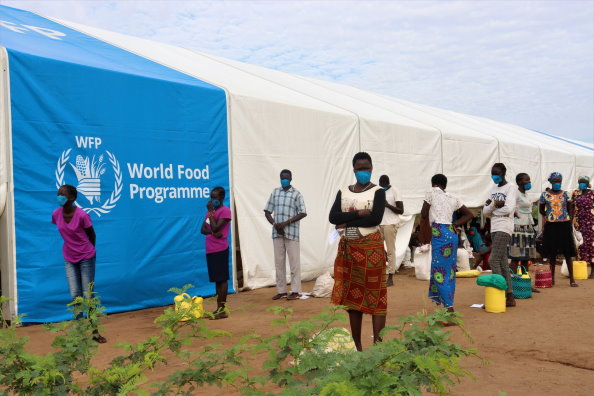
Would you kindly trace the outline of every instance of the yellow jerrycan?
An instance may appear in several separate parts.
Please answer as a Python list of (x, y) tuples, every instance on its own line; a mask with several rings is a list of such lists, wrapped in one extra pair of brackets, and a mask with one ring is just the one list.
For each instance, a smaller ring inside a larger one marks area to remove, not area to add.
[(182, 310), (189, 312), (179, 321), (188, 321), (191, 317), (198, 318), (202, 317), (203, 313), (203, 298), (195, 296), (191, 297), (187, 293), (183, 293), (178, 295), (174, 299), (174, 307), (175, 311)]
[(584, 280), (588, 279), (588, 272), (587, 265), (586, 261), (573, 261), (573, 271), (574, 279), (577, 280)]
[(485, 289), (485, 311), (493, 313), (502, 313), (506, 312), (506, 300), (505, 291), (495, 288), (486, 286)]

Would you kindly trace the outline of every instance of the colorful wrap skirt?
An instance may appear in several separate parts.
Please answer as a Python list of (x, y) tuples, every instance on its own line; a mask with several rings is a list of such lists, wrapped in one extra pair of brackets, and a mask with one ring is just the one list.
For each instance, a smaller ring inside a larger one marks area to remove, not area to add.
[(449, 307), (453, 306), (456, 282), (456, 270), (458, 239), (456, 232), (451, 224), (442, 224), (432, 223), (432, 240), (431, 238), (432, 251), (431, 272), (428, 296), (438, 305)]
[(357, 239), (347, 239), (343, 236), (339, 243), (337, 255), (334, 265), (334, 285), (331, 300), (333, 304), (346, 306), (348, 310), (353, 310), (374, 315), (386, 315), (387, 311), (386, 266), (386, 254), (384, 248), (384, 241), (379, 231)]
[(536, 258), (536, 234), (532, 225), (519, 225), (515, 224), (510, 245), (508, 247), (508, 257), (513, 260), (525, 261), (530, 260), (534, 261)]

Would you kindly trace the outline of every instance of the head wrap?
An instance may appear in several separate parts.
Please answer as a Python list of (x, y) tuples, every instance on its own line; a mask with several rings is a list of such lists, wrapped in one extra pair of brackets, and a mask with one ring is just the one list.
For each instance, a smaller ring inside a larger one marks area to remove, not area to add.
[(586, 180), (586, 181), (588, 185), (589, 188), (590, 186), (590, 180), (591, 180), (589, 176), (581, 176), (578, 178), (578, 182), (580, 180)]
[(557, 172), (552, 172), (549, 177), (548, 180), (550, 183), (551, 181), (551, 180), (558, 177), (562, 179), (563, 177), (561, 173)]

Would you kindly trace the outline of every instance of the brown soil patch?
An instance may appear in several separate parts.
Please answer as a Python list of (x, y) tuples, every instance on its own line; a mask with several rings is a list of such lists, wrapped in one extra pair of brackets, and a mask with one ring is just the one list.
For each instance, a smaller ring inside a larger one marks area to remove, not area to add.
[[(580, 287), (571, 289), (566, 278), (558, 276), (556, 287), (545, 290), (528, 300), (518, 300), (518, 306), (502, 314), (490, 314), (481, 309), (469, 308), (472, 303), (483, 303), (484, 288), (475, 285), (475, 279), (457, 279), (456, 309), (464, 315), (465, 326), (473, 338), (471, 343), (458, 328), (451, 329), (453, 340), (465, 346), (478, 349), (479, 355), (490, 363), (485, 364), (478, 359), (466, 359), (463, 364), (475, 375), (475, 380), (467, 378), (453, 388), (453, 395), (498, 395), (501, 390), (509, 395), (593, 395), (594, 383), (594, 280), (579, 281)], [(303, 320), (317, 314), (329, 304), (329, 299), (311, 299), (292, 301), (271, 301), (275, 291), (271, 288), (238, 293), (229, 297), (229, 305), (233, 312), (227, 320), (209, 321), (209, 328), (230, 330), (237, 338), (253, 332), (265, 336), (273, 335), (280, 330), (269, 324), (274, 315), (265, 308), (276, 305), (294, 308), (294, 320)], [(103, 319), (104, 334), (109, 342), (99, 346), (99, 352), (93, 362), (98, 366), (103, 366), (122, 351), (115, 346), (120, 342), (138, 342), (157, 333), (153, 321), (165, 309), (162, 307), (111, 315)], [(422, 310), (432, 311), (435, 306), (426, 298), (428, 283), (414, 279), (414, 270), (404, 270), (395, 277), (395, 286), (389, 288), (389, 302), (388, 325), (396, 323), (398, 317), (410, 315)], [(45, 332), (41, 325), (19, 328), (19, 334), (31, 337), (27, 350), (39, 353), (49, 352), (52, 337)], [(149, 374), (149, 379), (159, 381), (184, 364), (173, 362)], [(371, 321), (367, 316), (364, 321), (364, 348), (371, 344)], [(256, 357), (253, 363), (254, 367), (260, 366), (263, 357)], [(304, 283), (304, 291), (312, 290), (313, 282)], [(218, 341), (230, 345), (234, 342), (232, 338)], [(207, 301), (206, 309), (214, 309), (213, 301)], [(225, 395), (236, 394), (231, 390), (223, 390)], [(196, 394), (212, 394), (212, 389)]]

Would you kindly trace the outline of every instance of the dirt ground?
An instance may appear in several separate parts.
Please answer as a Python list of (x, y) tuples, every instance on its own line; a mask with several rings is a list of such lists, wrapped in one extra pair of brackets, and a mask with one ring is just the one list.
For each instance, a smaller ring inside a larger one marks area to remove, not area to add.
[[(463, 314), (464, 325), (474, 339), (471, 343), (458, 328), (451, 328), (453, 342), (478, 349), (479, 355), (488, 360), (488, 365), (475, 358), (465, 359), (464, 364), (473, 374), (475, 379), (466, 378), (452, 389), (452, 395), (496, 395), (505, 391), (509, 396), (522, 395), (594, 395), (594, 280), (579, 281), (580, 288), (570, 288), (568, 280), (558, 274), (557, 285), (553, 288), (544, 290), (529, 300), (518, 300), (518, 306), (500, 314), (488, 313), (481, 309), (470, 308), (471, 304), (484, 302), (484, 289), (475, 284), (475, 279), (457, 279), (456, 309)], [(313, 298), (305, 300), (272, 302), (273, 288), (267, 288), (239, 293), (229, 297), (229, 304), (232, 314), (227, 320), (209, 321), (210, 328), (230, 330), (236, 338), (252, 332), (266, 337), (279, 330), (269, 324), (274, 315), (265, 308), (276, 305), (294, 308), (294, 319), (303, 320), (318, 313), (329, 304), (329, 299)], [(157, 333), (153, 320), (162, 313), (164, 307), (110, 315), (103, 319), (104, 334), (108, 340), (107, 344), (100, 345), (94, 363), (100, 367), (121, 351), (115, 345), (120, 342), (137, 342)], [(426, 298), (428, 283), (414, 279), (414, 270), (403, 270), (395, 277), (395, 286), (389, 288), (389, 303), (388, 324), (396, 323), (398, 317), (424, 310), (432, 311), (435, 306)], [(51, 337), (38, 325), (20, 328), (18, 333), (31, 337), (28, 350), (43, 353), (50, 351)], [(173, 370), (182, 368), (181, 364), (171, 364), (148, 374), (151, 380), (164, 380)], [(371, 320), (366, 316), (364, 323), (364, 348), (371, 344)], [(304, 291), (310, 291), (314, 282), (304, 283)], [(205, 308), (214, 309), (214, 303), (210, 300)], [(226, 339), (221, 343), (232, 344), (234, 339)], [(225, 395), (236, 394), (231, 390), (223, 390)], [(200, 394), (211, 394), (214, 389), (206, 390)]]

